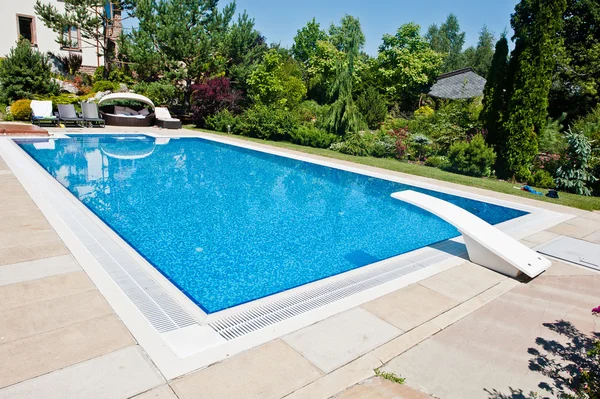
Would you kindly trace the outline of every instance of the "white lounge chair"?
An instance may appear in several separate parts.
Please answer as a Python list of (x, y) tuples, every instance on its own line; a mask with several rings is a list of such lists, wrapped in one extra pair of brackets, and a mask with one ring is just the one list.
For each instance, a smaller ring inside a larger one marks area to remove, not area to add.
[(30, 106), (32, 113), (31, 119), (33, 124), (36, 124), (41, 127), (41, 123), (49, 123), (54, 125), (58, 125), (58, 119), (53, 113), (52, 101), (46, 101), (32, 100)]
[(171, 117), (170, 113), (166, 107), (155, 107), (155, 119), (156, 117), (155, 123), (158, 127), (170, 129), (180, 129), (182, 125), (181, 121), (179, 119)]
[(551, 264), (550, 260), (542, 256), (493, 226), (469, 212), (455, 205), (443, 200), (410, 190), (393, 193), (392, 197), (419, 207), (437, 216), (456, 227), (462, 234), (466, 245), (470, 260), (474, 263), (478, 264), (512, 277), (517, 277), (521, 272), (533, 278), (547, 269)]

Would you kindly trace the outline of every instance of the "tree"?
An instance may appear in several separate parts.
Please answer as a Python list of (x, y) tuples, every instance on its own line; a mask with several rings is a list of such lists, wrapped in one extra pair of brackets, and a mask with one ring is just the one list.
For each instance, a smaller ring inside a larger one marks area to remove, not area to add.
[(329, 92), (336, 78), (338, 70), (339, 63), (345, 63), (346, 59), (346, 55), (341, 51), (337, 49), (334, 45), (327, 41), (318, 41), (316, 45), (316, 51), (309, 60), (306, 70), (306, 79), (308, 83), (308, 98), (316, 101), (320, 104), (325, 104), (329, 99)]
[(370, 129), (375, 129), (379, 127), (380, 123), (384, 121), (387, 115), (388, 108), (384, 96), (379, 93), (376, 88), (369, 86), (358, 96), (356, 103), (360, 112), (364, 117), (365, 121)]
[(265, 54), (262, 62), (255, 67), (248, 79), (248, 93), (254, 102), (265, 105), (287, 108), (294, 108), (306, 95), (307, 90), (302, 80), (301, 71), (297, 63), (290, 57), (286, 57), (275, 49), (271, 49)]
[(465, 50), (463, 54), (463, 60), (464, 66), (472, 67), (475, 72), (482, 76), (487, 76), (491, 66), (494, 53), (494, 34), (484, 25), (479, 34), (479, 39), (476, 47), (470, 47)]
[(455, 14), (449, 14), (445, 22), (439, 27), (434, 24), (429, 27), (426, 38), (433, 50), (439, 53), (443, 53), (446, 55), (441, 70), (443, 74), (463, 67), (464, 63), (462, 51), (465, 41), (465, 32), (460, 32), (460, 25)]
[(232, 89), (228, 78), (213, 78), (202, 83), (193, 85), (193, 95), (192, 99), (193, 119), (195, 124), (199, 126), (204, 126), (207, 117), (224, 110), (232, 111), (237, 111), (237, 104), (241, 97), (240, 93)]
[[(342, 19), (343, 37), (339, 37), (339, 44), (338, 49), (346, 54), (345, 61), (337, 61), (337, 75), (329, 93), (330, 97), (333, 101), (326, 123), (329, 131), (335, 133), (342, 135), (348, 133), (357, 133), (365, 124), (363, 119), (353, 99), (353, 88), (355, 68), (355, 63), (359, 55), (360, 49), (364, 41), (364, 36), (358, 20), (350, 16), (346, 16)], [(331, 37), (337, 34), (334, 28), (333, 35), (330, 28)]]
[(58, 93), (58, 85), (52, 80), (51, 73), (51, 67), (48, 58), (39, 52), (34, 50), (28, 40), (22, 39), (17, 44), (16, 48), (11, 48), (6, 58), (0, 62), (0, 102), (7, 103), (18, 99), (31, 98), (33, 94), (37, 94)]
[(383, 42), (379, 49), (379, 53), (375, 62), (380, 86), (384, 91), (391, 102), (398, 102), (405, 108), (414, 109), (420, 94), (425, 86), (431, 83), (433, 79), (438, 73), (445, 55), (436, 52), (431, 48), (426, 39), (420, 35), (420, 26), (413, 22), (400, 26), (395, 35), (384, 34)]
[[(80, 31), (81, 41), (91, 48), (98, 48), (98, 57), (104, 57), (104, 74), (107, 78), (115, 56), (115, 44), (112, 38), (112, 15), (108, 15), (106, 11), (106, 0), (64, 0), (65, 11), (61, 12), (51, 3), (45, 4), (37, 0), (34, 9), (36, 14), (46, 26), (58, 34), (57, 43), (64, 47), (72, 47), (69, 37), (63, 33), (74, 26)], [(120, 2), (113, 2), (112, 6), (120, 13)]]
[(522, 0), (516, 7), (511, 19), (511, 24), (515, 32), (516, 43), (511, 58), (513, 77), (509, 76), (509, 82), (514, 82), (510, 92), (507, 115), (503, 127), (506, 131), (506, 147), (503, 156), (507, 166), (504, 175), (526, 181), (530, 175), (530, 166), (538, 150), (538, 134), (546, 123), (549, 91), (551, 86), (556, 54), (559, 47), (558, 33), (562, 27), (562, 16), (566, 8), (566, 0)]
[(560, 35), (564, 42), (563, 51), (560, 55), (554, 73), (554, 83), (551, 88), (549, 110), (552, 117), (559, 117), (563, 112), (567, 112), (567, 123), (575, 120), (591, 111), (600, 101), (600, 3), (596, 0), (567, 0), (567, 8), (563, 15), (564, 25)]
[(483, 107), (480, 116), (484, 129), (487, 131), (486, 142), (495, 149), (498, 154), (504, 152), (500, 149), (504, 142), (502, 135), (502, 129), (503, 117), (506, 106), (506, 96), (505, 92), (506, 82), (506, 77), (508, 66), (508, 41), (504, 34), (496, 44), (495, 51), (484, 90)]
[(308, 65), (310, 59), (314, 56), (317, 51), (317, 42), (327, 40), (327, 33), (320, 28), (320, 24), (316, 22), (315, 18), (314, 18), (306, 24), (303, 28), (297, 31), (297, 34), (294, 38), (294, 44), (292, 45), (291, 52), (295, 59), (305, 65)]
[(591, 142), (583, 133), (570, 131), (566, 135), (568, 143), (567, 156), (565, 164), (558, 168), (555, 181), (558, 188), (581, 195), (590, 196), (592, 192), (588, 185), (595, 183), (598, 179), (590, 173), (590, 161), (593, 156)]
[(341, 19), (339, 27), (333, 24), (332, 23), (329, 29), (329, 40), (338, 50), (348, 54), (350, 52), (355, 50), (355, 45), (359, 53), (362, 49), (366, 40), (363, 32), (361, 26), (359, 19), (350, 15), (346, 15)]
[(192, 83), (215, 74), (222, 73), (225, 69), (228, 61), (221, 45), (226, 39), (230, 23), (235, 12), (235, 3), (231, 3), (219, 10), (218, 0), (141, 0), (136, 1), (129, 14), (139, 20), (139, 26), (127, 35), (126, 55), (132, 63), (144, 65), (144, 70), (152, 70), (158, 67), (159, 71), (173, 82), (184, 81), (184, 103), (189, 104)]

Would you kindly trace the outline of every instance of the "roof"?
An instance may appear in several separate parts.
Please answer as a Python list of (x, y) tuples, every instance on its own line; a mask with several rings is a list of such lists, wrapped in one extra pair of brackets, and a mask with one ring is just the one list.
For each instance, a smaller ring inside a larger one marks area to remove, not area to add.
[(471, 98), (483, 95), (483, 91), (487, 80), (475, 73), (472, 68), (469, 67), (444, 74), (439, 76), (436, 83), (431, 88), (428, 94), (433, 97), (449, 99), (462, 99)]
[(155, 107), (152, 101), (148, 98), (139, 94), (131, 93), (112, 93), (114, 94), (109, 94), (103, 97), (99, 100), (98, 105), (99, 105), (103, 102), (113, 100), (129, 100), (138, 101), (146, 104), (154, 108)]

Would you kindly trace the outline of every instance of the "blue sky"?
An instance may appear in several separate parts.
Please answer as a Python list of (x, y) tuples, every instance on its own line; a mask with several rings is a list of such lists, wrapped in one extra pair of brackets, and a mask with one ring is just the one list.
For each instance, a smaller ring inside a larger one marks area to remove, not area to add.
[[(278, 42), (287, 47), (291, 46), (296, 32), (309, 20), (315, 17), (322, 27), (327, 27), (333, 22), (338, 22), (345, 13), (359, 18), (366, 37), (365, 52), (375, 56), (384, 33), (394, 33), (400, 25), (413, 21), (421, 25), (423, 33), (433, 23), (441, 24), (449, 13), (457, 14), (462, 30), (466, 32), (466, 46), (477, 44), (478, 32), (485, 23), (498, 37), (505, 28), (510, 29), (510, 16), (518, 0), (432, 0), (426, 1), (386, 0), (236, 0), (238, 13), (246, 9), (251, 17), (255, 19), (257, 29), (264, 35), (269, 43)], [(222, 0), (221, 5), (229, 3)]]

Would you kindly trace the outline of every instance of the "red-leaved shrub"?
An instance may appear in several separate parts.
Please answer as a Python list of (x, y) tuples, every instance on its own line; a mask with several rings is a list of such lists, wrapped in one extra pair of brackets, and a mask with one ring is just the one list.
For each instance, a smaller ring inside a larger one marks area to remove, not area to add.
[(238, 103), (242, 98), (241, 93), (233, 89), (228, 78), (220, 77), (206, 80), (202, 83), (192, 85), (192, 99), (193, 121), (198, 126), (204, 126), (206, 118), (226, 109), (233, 113), (238, 112)]

